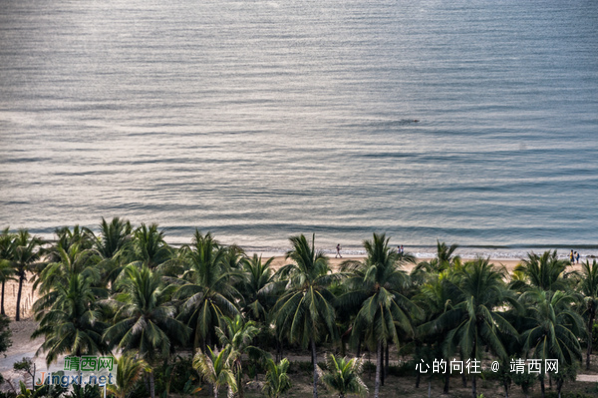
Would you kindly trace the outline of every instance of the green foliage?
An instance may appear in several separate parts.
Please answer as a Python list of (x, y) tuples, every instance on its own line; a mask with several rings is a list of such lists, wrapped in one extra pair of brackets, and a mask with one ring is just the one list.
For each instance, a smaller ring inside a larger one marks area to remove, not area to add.
[(21, 361), (17, 361), (13, 363), (13, 369), (17, 371), (23, 371), (21, 372), (32, 373), (33, 371), (33, 363), (31, 359), (31, 358), (24, 357)]
[(187, 340), (189, 331), (187, 327), (173, 317), (177, 312), (173, 304), (169, 301), (172, 289), (163, 286), (160, 275), (155, 273), (145, 266), (140, 269), (133, 265), (129, 265), (124, 271), (127, 278), (121, 280), (120, 285), (124, 293), (118, 296), (116, 300), (111, 303), (119, 308), (114, 318), (114, 324), (105, 331), (104, 336), (112, 345), (124, 350), (137, 351), (152, 366), (159, 356), (167, 356), (173, 352), (177, 344), (183, 345)]
[(73, 391), (65, 395), (64, 394), (64, 398), (101, 398), (102, 396), (101, 390), (99, 385), (90, 385), (88, 384), (83, 387), (78, 385), (73, 385)]
[(290, 366), (289, 361), (285, 358), (281, 360), (279, 364), (276, 364), (270, 357), (266, 361), (266, 367), (267, 371), (265, 377), (265, 383), (262, 391), (267, 394), (271, 398), (279, 398), (284, 394), (291, 389), (292, 385), (290, 378), (288, 377), (289, 367)]
[(512, 373), (512, 379), (515, 384), (521, 387), (523, 393), (527, 396), (531, 390), (533, 386), (538, 379), (537, 375), (527, 372), (520, 373)]
[(569, 284), (569, 280), (565, 279), (563, 273), (570, 264), (567, 260), (559, 260), (555, 249), (554, 251), (547, 251), (540, 255), (533, 253), (528, 253), (528, 259), (522, 261), (522, 263), (515, 268), (515, 272), (521, 272), (527, 279), (528, 285), (520, 281), (514, 284), (513, 288), (520, 291), (529, 290), (530, 287), (548, 291), (565, 290)]
[(196, 388), (199, 381), (197, 375), (192, 366), (192, 358), (177, 356), (172, 363), (164, 364), (156, 369), (155, 368), (156, 386), (156, 391), (159, 396), (165, 396), (171, 393), (182, 394), (189, 394)]
[(38, 388), (33, 391), (26, 388), (25, 384), (20, 380), (19, 385), (20, 392), (15, 398), (58, 398), (63, 397), (67, 389), (59, 385), (44, 385)]
[(121, 356), (116, 363), (117, 368), (116, 383), (107, 385), (107, 389), (118, 398), (125, 398), (130, 392), (134, 390), (139, 379), (144, 371), (150, 371), (148, 364), (144, 360), (135, 358), (135, 353), (130, 352)]
[(40, 324), (33, 334), (33, 338), (41, 336), (45, 337), (44, 342), (38, 350), (38, 354), (46, 351), (46, 360), (48, 365), (56, 360), (60, 355), (69, 354), (79, 356), (84, 354), (91, 355), (98, 353), (108, 353), (106, 342), (102, 337), (106, 324), (100, 320), (101, 315), (95, 305), (96, 299), (90, 284), (90, 280), (81, 273), (73, 273), (69, 275), (68, 280), (58, 284), (34, 304), (35, 318)]
[(574, 309), (575, 298), (571, 295), (561, 291), (554, 292), (533, 290), (525, 293), (521, 297), (523, 301), (527, 301), (536, 304), (528, 307), (528, 317), (529, 323), (528, 328), (522, 335), (522, 339), (525, 343), (524, 349), (536, 358), (544, 360), (553, 358), (559, 360), (561, 364), (572, 364), (576, 361), (581, 360), (581, 348), (578, 337), (583, 337), (586, 333), (582, 317)]
[(226, 349), (219, 352), (213, 351), (208, 346), (208, 353), (204, 353), (199, 349), (193, 359), (193, 366), (202, 378), (213, 387), (214, 397), (217, 397), (219, 387), (227, 386), (229, 396), (237, 392), (237, 383), (229, 362), (230, 349)]
[(6, 316), (0, 314), (0, 354), (7, 351), (12, 345), (11, 337), (12, 333), (9, 326), (10, 324), (10, 319)]
[(320, 370), (321, 374), (321, 378), (325, 385), (331, 390), (339, 394), (340, 398), (349, 395), (367, 395), (368, 391), (367, 387), (360, 377), (363, 370), (363, 360), (358, 358), (348, 359), (346, 357), (340, 358), (336, 358), (333, 354), (329, 354), (326, 358), (327, 370), (325, 373)]
[(215, 336), (215, 328), (221, 325), (222, 316), (234, 317), (240, 313), (234, 301), (241, 296), (231, 283), (232, 274), (224, 262), (226, 250), (208, 233), (204, 236), (196, 229), (192, 244), (183, 248), (186, 261), (184, 272), (177, 283), (182, 284), (177, 293), (177, 297), (185, 302), (181, 307), (178, 319), (185, 322), (193, 331), (193, 348), (197, 349), (201, 344), (205, 345), (211, 343)]

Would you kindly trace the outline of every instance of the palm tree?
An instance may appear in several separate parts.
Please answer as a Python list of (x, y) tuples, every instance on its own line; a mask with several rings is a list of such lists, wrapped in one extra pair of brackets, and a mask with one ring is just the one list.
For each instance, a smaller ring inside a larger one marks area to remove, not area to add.
[[(553, 291), (566, 289), (568, 286), (567, 280), (563, 278), (563, 273), (570, 264), (568, 260), (559, 260), (557, 254), (556, 250), (551, 252), (547, 251), (540, 255), (533, 253), (528, 253), (528, 259), (524, 260), (515, 268), (514, 272), (519, 272), (526, 276), (530, 286), (543, 290)], [(517, 280), (515, 283), (512, 283), (512, 288), (522, 291), (530, 289)]]
[[(132, 350), (138, 351), (140, 356), (151, 366), (155, 366), (159, 357), (168, 358), (168, 355), (174, 352), (175, 344), (183, 345), (187, 340), (189, 332), (188, 328), (179, 321), (175, 319), (176, 309), (170, 302), (174, 286), (162, 286), (160, 275), (153, 272), (145, 265), (140, 269), (133, 265), (128, 265), (124, 271), (127, 277), (120, 280), (120, 287), (124, 293), (117, 296), (117, 301), (113, 302), (118, 308), (114, 318), (114, 324), (105, 331), (104, 338), (113, 346), (125, 351)], [(154, 373), (149, 372), (151, 397), (155, 398)]]
[(223, 321), (225, 328), (216, 327), (216, 332), (222, 346), (229, 350), (229, 355), (228, 360), (232, 371), (235, 374), (239, 397), (243, 398), (244, 394), (243, 385), (243, 376), (242, 357), (245, 353), (254, 358), (263, 356), (263, 351), (251, 344), (254, 339), (258, 334), (259, 330), (252, 321), (244, 322), (242, 316), (238, 315), (233, 319), (223, 316)]
[(279, 398), (284, 394), (291, 389), (292, 385), (289, 377), (288, 376), (289, 362), (287, 358), (282, 359), (278, 365), (270, 357), (266, 361), (266, 367), (267, 371), (265, 377), (265, 382), (262, 391), (267, 394), (271, 398)]
[(413, 336), (413, 319), (421, 314), (419, 308), (404, 294), (408, 284), (408, 276), (400, 268), (399, 255), (390, 249), (388, 243), (390, 238), (386, 238), (384, 234), (379, 235), (374, 233), (373, 239), (364, 241), (364, 246), (368, 255), (365, 261), (358, 266), (352, 282), (354, 289), (338, 298), (339, 306), (360, 306), (354, 322), (351, 337), (354, 344), (364, 337), (366, 342), (372, 347), (376, 347), (377, 352), (376, 376), (374, 397), (378, 398), (380, 386), (383, 348), (392, 340), (398, 348), (400, 339), (398, 334), (403, 333)]
[(164, 240), (164, 232), (158, 230), (158, 224), (151, 224), (149, 227), (142, 223), (141, 226), (134, 231), (132, 245), (134, 261), (140, 261), (152, 269), (161, 264), (169, 260), (172, 254), (171, 250)]
[(218, 398), (218, 389), (223, 386), (228, 386), (228, 397), (232, 398), (233, 394), (237, 392), (237, 386), (234, 374), (230, 367), (229, 360), (230, 349), (225, 349), (219, 352), (212, 351), (208, 346), (209, 355), (203, 353), (199, 348), (193, 359), (193, 366), (206, 382), (212, 385), (213, 389), (214, 398)]
[(32, 237), (28, 231), (23, 229), (18, 231), (14, 242), (15, 246), (11, 262), (19, 282), (16, 307), (16, 315), (15, 320), (20, 321), (20, 310), (23, 282), (26, 280), (27, 274), (39, 261), (41, 252), (40, 252), (43, 241), (37, 237)]
[(226, 267), (232, 270), (236, 270), (240, 269), (244, 259), (244, 250), (240, 247), (234, 244), (227, 247), (225, 251), (224, 258), (223, 260), (226, 265)]
[(193, 330), (193, 346), (195, 350), (202, 341), (205, 352), (205, 346), (209, 344), (215, 332), (215, 327), (220, 326), (223, 316), (233, 317), (240, 314), (235, 304), (235, 298), (240, 296), (236, 289), (231, 285), (231, 273), (223, 264), (224, 251), (212, 237), (209, 232), (204, 236), (196, 229), (192, 246), (187, 249), (187, 269), (181, 277), (179, 281), (182, 285), (177, 293), (177, 297), (184, 300), (179, 319), (184, 320)]
[(317, 341), (327, 333), (335, 340), (337, 336), (335, 321), (335, 312), (332, 304), (334, 297), (327, 287), (339, 276), (331, 275), (327, 257), (322, 252), (315, 249), (315, 234), (310, 245), (304, 235), (289, 238), (294, 248), (286, 254), (286, 259), (292, 259), (293, 263), (283, 266), (278, 273), (282, 278), (287, 280), (286, 290), (277, 302), (273, 309), (277, 333), (281, 337), (286, 334), (290, 342), (297, 342), (303, 347), (311, 346), (313, 369), (313, 397), (317, 398), (317, 383), (318, 379), (316, 345)]
[(100, 255), (102, 260), (98, 266), (102, 272), (102, 280), (105, 285), (114, 287), (116, 280), (130, 259), (132, 250), (132, 227), (129, 221), (123, 220), (116, 217), (109, 224), (103, 217), (101, 222), (99, 236), (94, 236), (94, 247)]
[[(446, 332), (437, 328), (431, 329), (430, 326), (434, 325), (433, 321), (457, 304), (461, 293), (458, 287), (452, 279), (455, 279), (453, 271), (445, 274), (438, 274), (434, 277), (428, 278), (429, 282), (420, 286), (416, 294), (413, 298), (414, 302), (422, 309), (425, 315), (421, 325), (416, 329), (416, 335), (414, 341), (416, 347), (415, 354), (419, 356), (416, 360), (421, 358), (421, 354), (417, 348), (420, 344), (428, 344), (428, 353), (435, 353), (434, 358), (444, 358), (448, 364), (449, 357), (455, 353), (443, 349), (443, 341), (446, 336)], [(444, 373), (444, 394), (449, 394), (450, 372)], [(418, 371), (418, 377), (416, 381), (416, 388), (419, 387), (420, 375)]]
[(588, 259), (586, 262), (582, 264), (582, 278), (579, 286), (580, 290), (583, 295), (586, 306), (585, 312), (587, 319), (587, 331), (588, 337), (587, 341), (586, 364), (586, 369), (590, 370), (590, 359), (592, 350), (593, 338), (593, 327), (598, 309), (598, 265), (595, 259), (590, 266), (589, 260)]
[(274, 285), (274, 274), (270, 266), (275, 257), (270, 258), (264, 263), (261, 256), (254, 254), (252, 258), (244, 258), (242, 262), (243, 269), (245, 276), (239, 283), (239, 291), (244, 299), (243, 312), (254, 321), (265, 322), (269, 311), (275, 302), (275, 295), (271, 292), (267, 290)]
[[(460, 297), (457, 298), (458, 304), (445, 312), (433, 322), (437, 332), (448, 331), (446, 339), (447, 351), (453, 351), (459, 346), (463, 357), (478, 360), (482, 359), (484, 348), (488, 345), (499, 358), (504, 359), (508, 356), (501, 339), (500, 332), (516, 337), (519, 335), (515, 329), (496, 309), (507, 303), (517, 306), (515, 298), (506, 288), (504, 281), (504, 272), (497, 269), (485, 259), (478, 259), (465, 265), (458, 273), (459, 281)], [(472, 397), (477, 398), (476, 374), (472, 373)]]
[[(93, 233), (90, 229), (77, 225), (72, 228), (66, 227), (56, 228), (55, 233), (58, 239), (56, 245), (66, 250), (68, 250), (72, 245), (77, 244), (83, 249), (90, 249), (94, 246), (95, 237)], [(50, 261), (58, 261), (58, 258), (51, 258)], [(47, 256), (52, 256), (52, 251), (50, 250)]]
[(12, 265), (12, 260), (15, 247), (15, 236), (9, 232), (8, 226), (0, 235), (0, 277), (1, 287), (0, 310), (0, 315), (6, 315), (4, 304), (5, 288), (6, 281), (15, 280), (14, 277), (15, 271)]
[[(577, 336), (584, 336), (585, 332), (583, 320), (579, 314), (574, 311), (573, 306), (576, 300), (573, 296), (561, 291), (552, 292), (539, 290), (533, 290), (525, 293), (520, 297), (521, 301), (527, 304), (528, 318), (527, 316), (528, 325), (527, 330), (521, 335), (524, 342), (524, 349), (528, 354), (545, 362), (546, 359), (557, 359), (562, 366), (570, 366), (582, 358), (581, 347)], [(545, 397), (544, 368), (542, 366), (541, 385), (542, 397)]]
[(96, 267), (101, 259), (98, 252), (90, 247), (86, 249), (78, 243), (68, 244), (60, 240), (50, 251), (53, 254), (50, 256), (54, 261), (46, 265), (36, 276), (36, 280), (33, 287), (41, 293), (46, 293), (52, 290), (59, 284), (67, 284), (71, 276), (76, 275), (81, 275), (89, 280), (90, 284), (97, 284), (100, 279), (99, 269)]
[(116, 384), (108, 384), (107, 389), (117, 398), (126, 398), (130, 392), (132, 392), (137, 382), (145, 370), (147, 373), (151, 370), (148, 365), (144, 360), (135, 358), (134, 353), (129, 353), (121, 356), (117, 361), (116, 366), (117, 364)]
[(33, 307), (35, 311), (35, 318), (40, 324), (31, 337), (45, 336), (45, 340), (39, 349), (36, 355), (42, 352), (46, 352), (46, 359), (48, 366), (63, 354), (72, 354), (76, 356), (91, 355), (98, 353), (106, 354), (109, 350), (102, 338), (102, 334), (106, 326), (101, 320), (101, 314), (96, 305), (96, 298), (93, 293), (88, 279), (81, 275), (72, 274), (65, 283), (56, 284), (53, 290), (47, 293), (35, 302)]
[(449, 246), (444, 242), (437, 241), (437, 253), (436, 257), (428, 262), (420, 262), (414, 269), (414, 275), (423, 272), (434, 274), (437, 274), (453, 268), (461, 264), (461, 260), (460, 256), (454, 254), (459, 245), (455, 244)]
[(95, 246), (104, 259), (112, 259), (118, 254), (126, 250), (131, 240), (132, 227), (129, 221), (114, 217), (110, 223), (107, 223), (103, 217), (100, 226), (100, 236), (95, 238)]
[(363, 369), (363, 359), (355, 358), (349, 360), (345, 357), (336, 359), (334, 355), (328, 354), (326, 360), (328, 372), (322, 374), (322, 381), (332, 390), (338, 393), (340, 398), (345, 398), (346, 395), (367, 395), (368, 391), (367, 387), (360, 377)]

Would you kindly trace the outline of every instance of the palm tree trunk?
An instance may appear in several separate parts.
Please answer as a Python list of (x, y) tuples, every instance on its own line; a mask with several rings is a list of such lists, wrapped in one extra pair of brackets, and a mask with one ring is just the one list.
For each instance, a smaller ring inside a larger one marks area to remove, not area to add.
[(385, 370), (384, 375), (386, 379), (388, 377), (389, 365), (389, 348), (390, 344), (387, 344), (386, 348), (385, 357)]
[(374, 398), (379, 398), (380, 383), (381, 367), (382, 346), (382, 342), (378, 340), (377, 353), (377, 364), (376, 368), (375, 387)]
[(2, 282), (1, 292), (1, 296), (0, 311), (1, 315), (6, 315), (5, 310), (4, 304), (5, 288), (5, 281)]
[(243, 379), (243, 374), (242, 369), (240, 369), (237, 375), (237, 382), (238, 394), (239, 398), (244, 398)]
[(218, 388), (217, 384), (214, 384), (213, 387), (214, 398), (218, 398)]
[(444, 394), (448, 394), (449, 393), (450, 381), (450, 374), (447, 370), (447, 372), (445, 376), (445, 381), (443, 391)]
[(151, 398), (155, 398), (155, 382), (153, 370), (152, 370), (149, 375), (150, 383), (150, 392)]
[(477, 379), (475, 374), (473, 374), (472, 377), (472, 396), (473, 398), (477, 398), (477, 386), (476, 379)]
[(594, 324), (593, 317), (593, 313), (590, 317), (588, 324), (588, 336), (589, 336), (587, 345), (586, 360), (586, 370), (590, 370), (590, 358), (592, 350), (593, 338), (593, 322)]
[(317, 358), (315, 340), (311, 339), (312, 356), (313, 366), (313, 397), (316, 398), (318, 397), (317, 390), (318, 375), (317, 372)]
[(381, 372), (380, 377), (381, 386), (384, 386), (385, 382), (384, 362), (384, 356), (385, 352), (384, 351), (384, 346), (381, 353), (381, 356), (377, 356), (379, 357), (377, 358), (380, 363)]
[(545, 384), (544, 377), (542, 377), (541, 380), (541, 397), (544, 398), (545, 398)]
[(358, 340), (357, 350), (356, 357), (358, 357), (358, 359), (361, 355), (361, 351), (362, 339), (361, 336)]
[(15, 319), (16, 321), (20, 321), (20, 308), (22, 291), (22, 287), (25, 277), (20, 275), (19, 280), (19, 286), (17, 296), (16, 311), (16, 315)]

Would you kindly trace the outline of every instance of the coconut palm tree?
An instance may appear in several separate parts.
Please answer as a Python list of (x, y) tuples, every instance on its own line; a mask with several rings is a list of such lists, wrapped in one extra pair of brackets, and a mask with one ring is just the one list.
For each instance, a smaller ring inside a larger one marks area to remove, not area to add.
[[(573, 296), (561, 291), (551, 292), (536, 289), (525, 293), (519, 298), (527, 307), (527, 329), (522, 335), (525, 351), (530, 356), (539, 359), (544, 363), (546, 359), (558, 359), (560, 366), (571, 366), (582, 359), (581, 347), (577, 336), (585, 336), (585, 329), (583, 320), (573, 307), (576, 301)], [(544, 372), (546, 368), (542, 367), (541, 382), (541, 395), (545, 397)]]
[(332, 353), (326, 356), (327, 372), (322, 372), (322, 380), (330, 390), (334, 391), (339, 394), (339, 398), (344, 398), (348, 395), (368, 395), (368, 388), (362, 380), (360, 376), (363, 370), (363, 360), (358, 358), (348, 359), (346, 357), (340, 358), (336, 358)]
[(237, 386), (234, 374), (230, 367), (229, 359), (230, 349), (225, 349), (219, 352), (215, 351), (208, 347), (205, 355), (199, 348), (193, 359), (193, 366), (205, 381), (212, 385), (214, 398), (218, 398), (218, 391), (220, 387), (227, 386), (228, 390), (228, 397), (232, 398), (233, 394), (237, 392)]
[(244, 250), (240, 247), (234, 244), (227, 247), (225, 251), (224, 258), (223, 260), (227, 268), (231, 270), (237, 270), (241, 269), (244, 258)]
[(255, 254), (250, 258), (243, 258), (242, 265), (245, 277), (239, 283), (239, 291), (244, 299), (243, 312), (251, 319), (258, 322), (265, 322), (268, 313), (276, 301), (276, 294), (280, 289), (271, 288), (274, 284), (274, 273), (270, 267), (274, 257), (270, 258), (265, 262), (262, 261), (262, 257)]
[[(81, 275), (89, 281), (93, 285), (97, 285), (100, 281), (100, 273), (97, 266), (101, 260), (101, 258), (96, 250), (90, 247), (86, 249), (78, 243), (69, 244), (59, 240), (56, 246), (50, 249), (51, 257), (54, 261), (44, 266), (42, 270), (35, 276), (35, 282), (33, 287), (43, 294), (53, 290), (58, 284), (66, 284), (72, 275)], [(105, 292), (95, 291), (99, 295), (104, 295)]]
[[(68, 250), (72, 245), (77, 244), (84, 250), (93, 248), (95, 237), (92, 231), (85, 227), (80, 227), (79, 225), (75, 225), (72, 229), (68, 227), (55, 228), (55, 234), (58, 238), (55, 246)], [(49, 250), (46, 256), (50, 257), (49, 261), (59, 261), (59, 257), (53, 258), (53, 254), (52, 250)]]
[(212, 237), (210, 233), (203, 235), (196, 229), (192, 245), (186, 248), (187, 268), (179, 280), (181, 285), (176, 296), (184, 301), (179, 318), (187, 323), (193, 330), (193, 346), (195, 350), (202, 343), (205, 352), (205, 346), (210, 343), (214, 335), (216, 326), (220, 326), (223, 316), (233, 317), (240, 314), (235, 304), (235, 299), (240, 297), (238, 291), (233, 287), (231, 274), (224, 264), (223, 259), (225, 250)]
[(11, 262), (19, 282), (17, 297), (15, 321), (20, 321), (20, 311), (23, 282), (27, 279), (27, 272), (31, 271), (36, 266), (40, 260), (41, 254), (41, 248), (43, 241), (37, 237), (32, 237), (30, 233), (26, 230), (22, 229), (16, 234), (14, 243), (15, 245)]
[(414, 268), (413, 272), (414, 276), (424, 272), (430, 274), (437, 274), (453, 268), (461, 264), (461, 257), (454, 254), (459, 245), (455, 244), (449, 246), (444, 242), (437, 241), (437, 254), (435, 258), (427, 262), (421, 262)]
[(288, 377), (289, 363), (288, 359), (285, 358), (281, 360), (278, 366), (273, 359), (269, 358), (266, 361), (266, 367), (267, 371), (265, 377), (265, 382), (262, 391), (271, 398), (280, 398), (284, 394), (291, 389), (292, 385), (290, 378)]
[(139, 261), (152, 269), (170, 259), (172, 255), (172, 250), (166, 243), (164, 240), (164, 232), (158, 230), (158, 224), (151, 224), (149, 227), (142, 223), (140, 227), (135, 230), (133, 234), (132, 247), (132, 256), (135, 261)]
[[(518, 305), (516, 299), (506, 288), (504, 281), (504, 271), (497, 269), (485, 259), (478, 259), (465, 265), (459, 272), (459, 285), (460, 295), (457, 299), (458, 304), (445, 312), (433, 322), (437, 332), (448, 331), (446, 342), (447, 346), (446, 351), (454, 351), (459, 347), (463, 357), (473, 360), (481, 360), (486, 346), (490, 347), (496, 356), (502, 359), (508, 358), (508, 354), (501, 340), (501, 332), (517, 338), (518, 334), (516, 330), (496, 309), (505, 304)], [(477, 398), (476, 374), (472, 373), (472, 397)]]
[(246, 354), (253, 358), (264, 357), (264, 352), (251, 344), (260, 331), (252, 321), (244, 322), (242, 316), (238, 315), (233, 319), (223, 317), (224, 328), (216, 327), (216, 333), (222, 346), (229, 350), (229, 355), (228, 359), (231, 369), (235, 375), (239, 398), (244, 398), (243, 379), (242, 356)]
[(100, 226), (100, 235), (95, 238), (95, 247), (104, 259), (112, 259), (118, 254), (126, 250), (131, 241), (132, 227), (129, 221), (114, 217), (109, 224), (103, 217)]
[(383, 348), (392, 340), (398, 348), (400, 341), (400, 334), (414, 336), (413, 322), (415, 317), (419, 316), (421, 310), (404, 294), (409, 284), (407, 274), (400, 269), (399, 255), (390, 249), (388, 244), (389, 240), (384, 234), (379, 235), (374, 233), (373, 239), (364, 241), (367, 257), (365, 261), (357, 266), (356, 271), (350, 283), (355, 288), (338, 298), (339, 306), (360, 307), (354, 322), (351, 337), (354, 344), (364, 338), (370, 347), (376, 347), (377, 356), (376, 375), (374, 397), (378, 397), (380, 388)]
[(587, 259), (586, 262), (582, 263), (582, 277), (579, 286), (579, 288), (584, 297), (585, 307), (585, 313), (587, 321), (587, 331), (588, 337), (587, 341), (586, 362), (586, 369), (590, 370), (590, 359), (592, 350), (593, 336), (593, 327), (598, 309), (598, 265), (595, 259), (591, 265)]
[(114, 287), (116, 280), (122, 271), (131, 259), (132, 247), (132, 227), (129, 221), (115, 217), (109, 224), (103, 217), (100, 226), (100, 231), (99, 236), (94, 236), (94, 247), (100, 255), (102, 260), (98, 266), (102, 272), (102, 281), (104, 285)]
[(528, 254), (528, 259), (522, 260), (522, 263), (517, 266), (514, 271), (526, 275), (528, 284), (527, 286), (521, 283), (521, 281), (516, 281), (511, 284), (511, 288), (520, 291), (529, 290), (530, 287), (550, 291), (563, 290), (568, 289), (569, 281), (564, 278), (564, 272), (570, 264), (568, 260), (559, 260), (557, 254), (556, 250), (552, 251), (545, 251), (541, 256), (532, 252)]
[(146, 362), (142, 359), (135, 358), (135, 353), (127, 353), (119, 358), (116, 363), (117, 367), (116, 384), (108, 384), (107, 389), (117, 398), (127, 398), (130, 392), (132, 392), (137, 382), (144, 372), (149, 372), (151, 370)]
[(45, 340), (39, 349), (36, 355), (42, 352), (46, 352), (46, 360), (48, 365), (57, 360), (60, 355), (67, 354), (78, 356), (84, 355), (103, 354), (109, 351), (107, 346), (102, 337), (106, 324), (101, 321), (101, 314), (96, 305), (96, 298), (92, 291), (89, 280), (82, 275), (71, 274), (66, 282), (56, 284), (52, 291), (48, 292), (34, 303), (35, 318), (40, 324), (31, 337), (45, 336)]
[[(427, 345), (428, 353), (434, 353), (434, 358), (444, 358), (448, 364), (451, 356), (455, 354), (447, 349), (444, 340), (446, 336), (446, 331), (429, 327), (434, 325), (434, 321), (445, 312), (453, 308), (461, 296), (460, 288), (455, 284), (453, 272), (438, 274), (434, 277), (428, 278), (428, 282), (420, 286), (416, 294), (413, 298), (414, 302), (423, 310), (424, 316), (422, 323), (417, 327), (414, 342), (416, 347), (415, 354), (419, 356), (418, 361), (421, 357), (420, 350), (417, 349), (419, 345)], [(446, 372), (443, 376), (445, 380), (443, 394), (449, 394), (450, 372)], [(416, 382), (416, 387), (418, 387), (421, 373), (418, 372), (418, 376)]]
[[(105, 331), (104, 336), (111, 346), (115, 346), (124, 351), (135, 350), (151, 367), (155, 366), (159, 358), (168, 358), (169, 354), (174, 353), (175, 345), (182, 345), (186, 343), (190, 330), (182, 323), (175, 319), (176, 309), (170, 301), (175, 286), (163, 286), (160, 275), (153, 272), (145, 265), (140, 269), (134, 265), (129, 265), (124, 270), (126, 277), (119, 281), (119, 287), (124, 292), (118, 295), (116, 299), (111, 302), (117, 309), (114, 319), (114, 324)], [(155, 398), (154, 373), (149, 372), (151, 397)]]
[(0, 308), (0, 315), (6, 315), (4, 304), (5, 290), (5, 283), (11, 280), (15, 280), (14, 277), (15, 271), (12, 264), (12, 260), (15, 247), (15, 236), (9, 232), (8, 226), (0, 235), (0, 279), (1, 285)]
[(287, 281), (286, 290), (278, 300), (273, 310), (276, 329), (280, 339), (285, 334), (290, 342), (300, 343), (303, 348), (310, 346), (312, 352), (313, 374), (313, 397), (317, 398), (317, 383), (318, 379), (316, 345), (319, 340), (328, 333), (334, 342), (338, 336), (335, 321), (335, 312), (332, 304), (334, 297), (328, 288), (334, 280), (338, 279), (338, 275), (331, 275), (327, 257), (322, 252), (315, 249), (315, 235), (313, 236), (311, 246), (303, 234), (289, 238), (293, 247), (287, 254), (285, 258), (293, 260), (293, 263), (283, 266), (278, 273), (281, 278)]

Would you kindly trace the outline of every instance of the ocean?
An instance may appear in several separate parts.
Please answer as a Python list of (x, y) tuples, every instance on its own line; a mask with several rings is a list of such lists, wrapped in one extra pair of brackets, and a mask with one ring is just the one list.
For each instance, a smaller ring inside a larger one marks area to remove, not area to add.
[(48, 238), (56, 227), (79, 224), (97, 229), (101, 218), (124, 217), (135, 223), (159, 223), (171, 243), (188, 243), (195, 228), (211, 232), (222, 242), (259, 250), (286, 250), (289, 235), (316, 233), (316, 246), (332, 251), (337, 243), (355, 252), (373, 232), (387, 233), (393, 245), (402, 244), (407, 248), (430, 248), (438, 240), (462, 245), (473, 254), (503, 253), (506, 257), (549, 248), (598, 253), (598, 1), (516, 1), (512, 0), (400, 1), (321, 0), (317, 1), (59, 0), (49, 2), (0, 0), (0, 227), (25, 228)]

